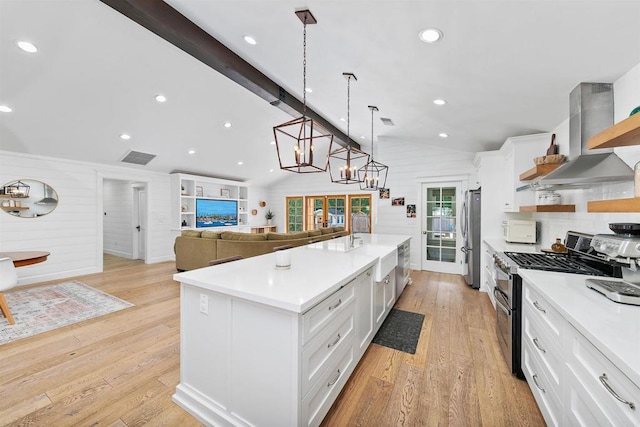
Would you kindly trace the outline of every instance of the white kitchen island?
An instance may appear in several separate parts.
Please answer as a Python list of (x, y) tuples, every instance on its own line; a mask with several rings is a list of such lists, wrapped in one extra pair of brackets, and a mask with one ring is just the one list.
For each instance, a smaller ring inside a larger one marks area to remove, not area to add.
[[(378, 238), (374, 235), (355, 241), (356, 248), (351, 246), (350, 236), (291, 249), (291, 268), (286, 270), (275, 269), (275, 254), (269, 254), (173, 275), (181, 284), (181, 379), (172, 400), (207, 425), (303, 426), (319, 425), (373, 338), (381, 322), (375, 321), (381, 316), (376, 311), (376, 289), (385, 284), (397, 262), (397, 246), (408, 243), (408, 236), (386, 236)], [(383, 321), (396, 298), (383, 302)]]

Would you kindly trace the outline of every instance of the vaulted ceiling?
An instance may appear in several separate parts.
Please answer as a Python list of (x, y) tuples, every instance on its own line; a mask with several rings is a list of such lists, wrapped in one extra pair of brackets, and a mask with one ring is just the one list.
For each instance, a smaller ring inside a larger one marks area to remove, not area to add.
[[(612, 82), (640, 61), (640, 1), (485, 1), (425, 0), (329, 1), (167, 0), (169, 4), (290, 93), (302, 98), (302, 25), (293, 11), (309, 7), (319, 23), (308, 27), (307, 85), (314, 91), (306, 96), (309, 106), (346, 134), (346, 83), (341, 73), (352, 72), (359, 78), (351, 87), (350, 137), (368, 149), (371, 127), (369, 105), (378, 105), (381, 117), (391, 118), (395, 126), (375, 125), (378, 142), (390, 148), (398, 141), (468, 152), (497, 149), (507, 136), (550, 130), (568, 117), (568, 93), (581, 81)], [(162, 172), (183, 171), (268, 184), (291, 175), (278, 169), (271, 127), (290, 119), (289, 115), (97, 0), (0, 0), (0, 104), (12, 107), (12, 113), (0, 113), (0, 149), (116, 165), (129, 148), (158, 155), (146, 166), (129, 166)], [(427, 27), (438, 27), (445, 35), (439, 43), (427, 44), (418, 39), (418, 32)], [(28, 40), (39, 48), (31, 55), (15, 47), (18, 40)], [(242, 39), (248, 34), (258, 42), (251, 46)], [(168, 101), (159, 104), (153, 97), (163, 93)], [(443, 107), (432, 103), (439, 98), (448, 101)], [(132, 135), (130, 140), (119, 139), (123, 132)]]

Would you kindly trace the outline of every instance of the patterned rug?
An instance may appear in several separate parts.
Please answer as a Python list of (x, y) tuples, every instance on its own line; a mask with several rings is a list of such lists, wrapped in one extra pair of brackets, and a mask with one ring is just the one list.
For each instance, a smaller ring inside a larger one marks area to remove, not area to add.
[(0, 345), (16, 340), (28, 337), (117, 311), (133, 306), (132, 304), (76, 281), (52, 285), (8, 291), (4, 294), (15, 321), (15, 325), (9, 325), (8, 320), (0, 314)]

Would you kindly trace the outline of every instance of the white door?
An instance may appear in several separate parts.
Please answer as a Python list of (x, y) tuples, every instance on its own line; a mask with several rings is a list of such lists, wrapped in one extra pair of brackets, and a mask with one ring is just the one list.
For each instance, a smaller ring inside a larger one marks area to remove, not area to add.
[(147, 208), (146, 189), (143, 187), (136, 187), (134, 190), (134, 213), (133, 217), (134, 225), (134, 236), (133, 240), (134, 244), (133, 259), (139, 259), (146, 260), (146, 232), (147, 226), (146, 222), (147, 214)]
[(421, 210), (422, 214), (421, 223), (422, 230), (421, 249), (421, 269), (425, 270), (456, 274), (463, 274), (463, 260), (459, 249), (463, 244), (463, 238), (460, 229), (460, 219), (463, 202), (463, 195), (461, 194), (462, 182), (435, 182), (422, 184)]

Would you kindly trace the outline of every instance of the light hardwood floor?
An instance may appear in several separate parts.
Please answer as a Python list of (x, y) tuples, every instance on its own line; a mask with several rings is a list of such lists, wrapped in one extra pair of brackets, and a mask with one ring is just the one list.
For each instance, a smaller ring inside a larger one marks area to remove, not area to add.
[[(105, 255), (105, 273), (73, 278), (133, 303), (135, 307), (30, 338), (0, 346), (0, 425), (17, 426), (131, 426), (143, 424), (173, 426), (201, 425), (170, 400), (179, 379), (179, 285), (170, 278), (175, 271), (175, 263), (147, 264)], [(458, 276), (424, 272), (412, 272), (413, 285), (408, 287), (395, 308), (426, 314), (417, 353), (412, 355), (372, 344), (323, 423), (327, 426), (390, 426), (445, 425), (494, 426), (544, 425), (527, 385), (511, 376), (499, 351), (494, 331), (495, 313), (486, 295), (469, 289)]]

